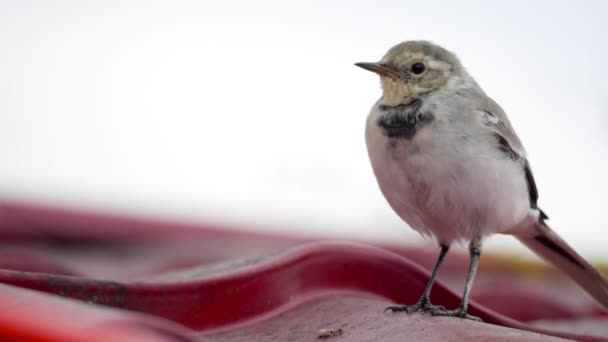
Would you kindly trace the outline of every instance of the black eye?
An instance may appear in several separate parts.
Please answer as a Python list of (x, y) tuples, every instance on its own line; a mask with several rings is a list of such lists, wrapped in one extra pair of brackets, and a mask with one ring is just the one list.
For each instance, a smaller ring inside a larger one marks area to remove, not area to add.
[(426, 70), (426, 66), (422, 63), (421, 62), (417, 62), (412, 65), (411, 68), (412, 73), (418, 75), (422, 73)]

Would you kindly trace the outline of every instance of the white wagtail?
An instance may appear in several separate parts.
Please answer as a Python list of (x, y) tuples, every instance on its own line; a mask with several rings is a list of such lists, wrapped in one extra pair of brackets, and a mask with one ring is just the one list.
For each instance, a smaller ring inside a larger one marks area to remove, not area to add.
[[(495, 233), (512, 234), (536, 253), (565, 272), (601, 304), (608, 309), (608, 283), (597, 271), (545, 224), (547, 217), (537, 205), (538, 193), (525, 150), (501, 107), (484, 93), (453, 53), (426, 41), (407, 41), (392, 47), (378, 63), (359, 63), (355, 65), (380, 75), (383, 95), (373, 106), (367, 120), (366, 129), (366, 143), (373, 170), (381, 190), (390, 205), (401, 218), (420, 234), (434, 236), (440, 247), (440, 253), (432, 274), (420, 299), (416, 304), (407, 306), (391, 306), (386, 310), (411, 312), (420, 311), (443, 316), (454, 316), (478, 320), (478, 318), (467, 314), (468, 302), (480, 255), (482, 238)], [(438, 270), (451, 244), (456, 241), (469, 241), (470, 265), (461, 305), (451, 311), (431, 304), (429, 297)]]

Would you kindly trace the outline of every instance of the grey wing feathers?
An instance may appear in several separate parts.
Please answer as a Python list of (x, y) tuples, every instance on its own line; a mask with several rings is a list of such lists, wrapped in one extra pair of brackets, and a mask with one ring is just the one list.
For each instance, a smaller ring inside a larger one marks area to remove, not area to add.
[(499, 149), (510, 158), (522, 165), (528, 188), (530, 204), (531, 208), (540, 210), (540, 217), (541, 221), (548, 217), (537, 206), (538, 196), (538, 192), (534, 178), (522, 144), (511, 125), (505, 113), (493, 100), (486, 98), (479, 110), (482, 114), (483, 123), (492, 130), (492, 134), (496, 137)]
[(514, 130), (508, 118), (502, 109), (498, 104), (488, 97), (485, 97), (484, 101), (481, 101), (481, 105), (479, 109), (485, 114), (484, 119), (487, 125), (491, 127), (506, 140), (508, 144), (520, 157), (525, 159), (526, 153), (523, 145)]

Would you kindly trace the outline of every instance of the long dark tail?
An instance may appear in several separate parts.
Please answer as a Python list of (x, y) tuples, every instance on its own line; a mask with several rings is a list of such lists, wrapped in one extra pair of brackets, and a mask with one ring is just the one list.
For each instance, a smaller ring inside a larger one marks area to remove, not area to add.
[(608, 311), (608, 283), (604, 277), (590, 264), (585, 260), (572, 248), (543, 222), (537, 222), (529, 229), (521, 230), (517, 232), (515, 236), (524, 244), (542, 258), (555, 266), (567, 274), (580, 286), (602, 305)]

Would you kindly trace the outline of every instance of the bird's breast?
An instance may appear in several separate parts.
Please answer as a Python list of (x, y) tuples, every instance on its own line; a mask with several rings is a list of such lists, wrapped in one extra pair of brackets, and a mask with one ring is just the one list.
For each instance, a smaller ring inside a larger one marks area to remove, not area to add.
[(390, 137), (388, 130), (380, 125), (383, 115), (404, 115), (389, 113), (378, 106), (369, 115), (366, 131), (366, 141), (371, 164), (381, 190), (395, 212), (414, 229), (425, 234), (435, 235), (441, 242), (462, 238), (470, 238), (506, 229), (520, 221), (529, 208), (525, 182), (520, 165), (500, 156), (496, 148), (473, 130), (457, 131), (449, 125), (449, 120), (437, 120), (432, 124), (417, 122), (412, 132), (399, 137)]
[(424, 103), (419, 97), (405, 104), (401, 104), (396, 106), (390, 106), (382, 105), (378, 106), (378, 115), (376, 120), (376, 124), (383, 134), (390, 139), (404, 139), (411, 140), (420, 128), (433, 120), (434, 116), (430, 112), (420, 111)]

